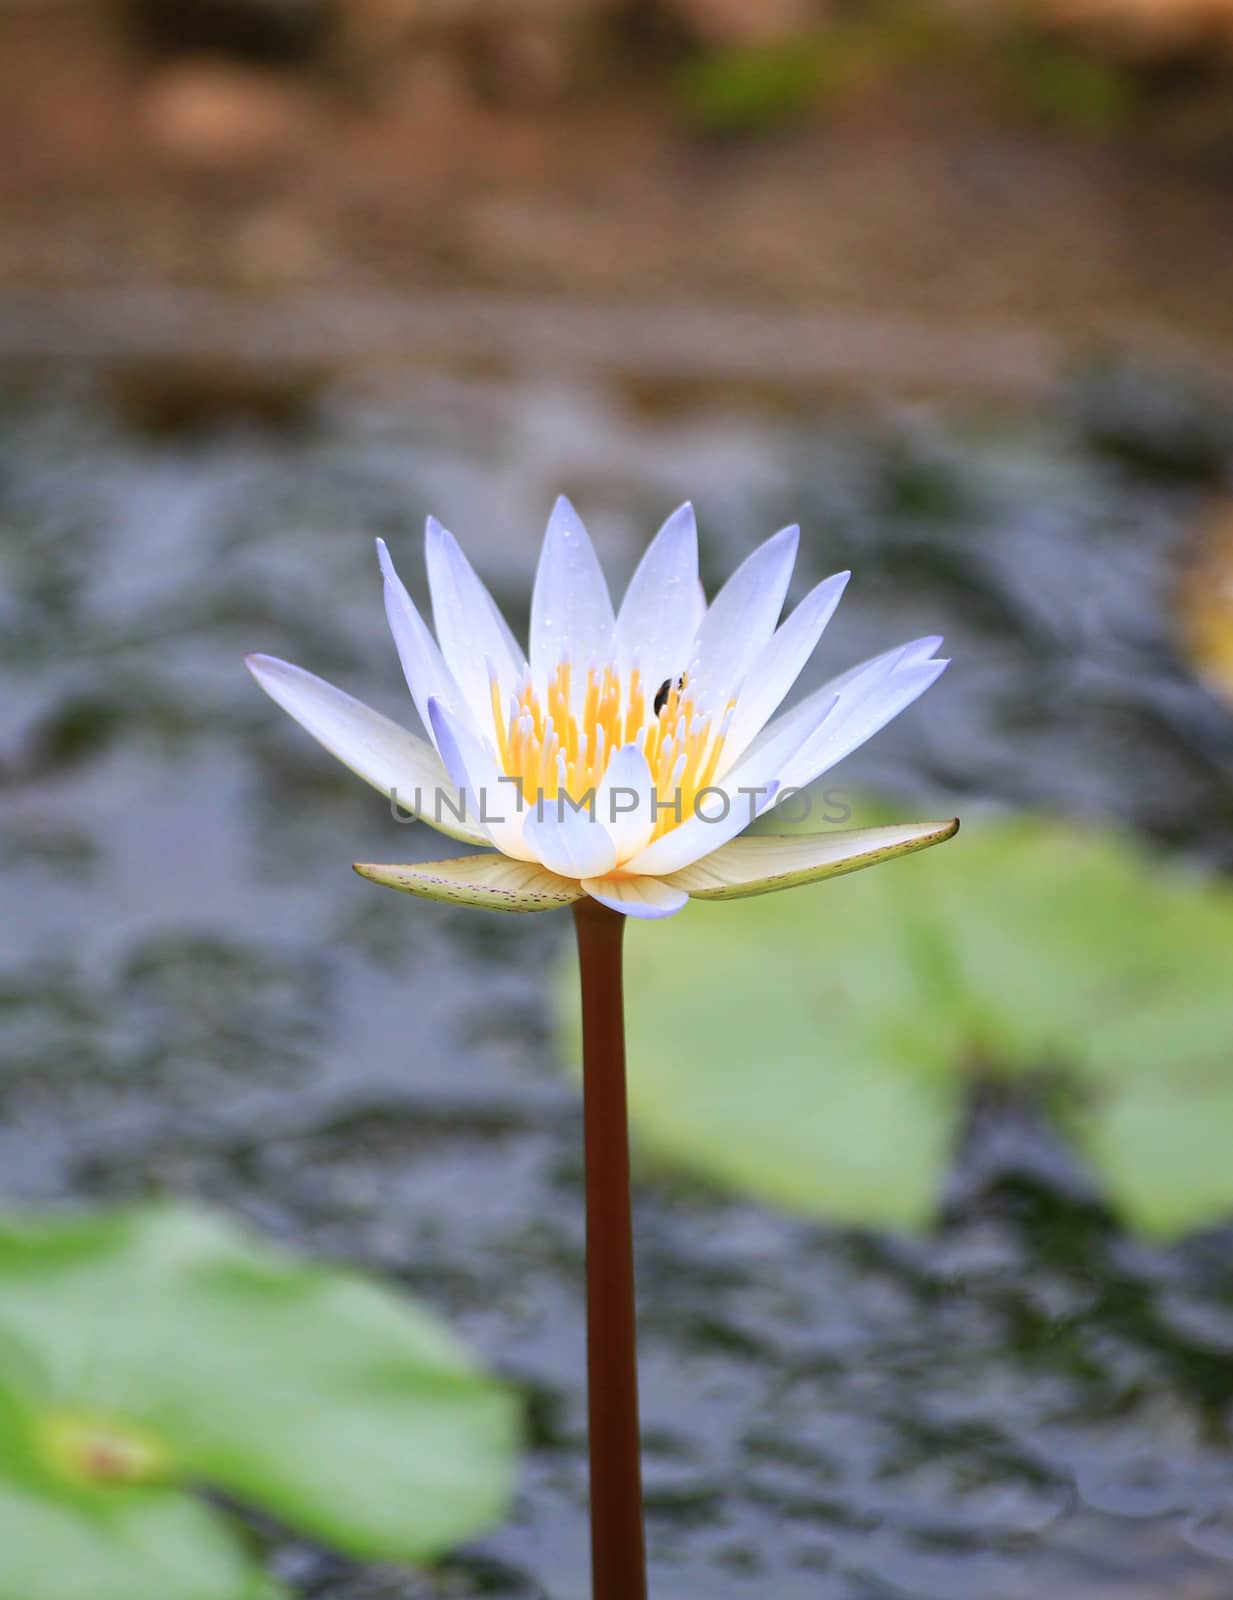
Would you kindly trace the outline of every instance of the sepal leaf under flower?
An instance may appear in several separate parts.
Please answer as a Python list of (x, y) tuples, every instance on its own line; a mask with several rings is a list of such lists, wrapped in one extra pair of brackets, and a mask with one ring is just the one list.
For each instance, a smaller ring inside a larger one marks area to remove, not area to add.
[(957, 834), (960, 822), (955, 818), (943, 821), (891, 825), (811, 835), (748, 835), (736, 838), (709, 855), (662, 880), (667, 884), (686, 892), (691, 898), (725, 900), (764, 894), (853, 872), (941, 843)]
[(578, 880), (563, 878), (538, 865), (514, 860), (496, 853), (482, 853), (433, 862), (399, 865), (354, 863), (354, 870), (369, 881), (416, 896), (512, 913), (528, 913), (559, 908), (583, 897), (584, 891)]
[(419, 896), (513, 912), (534, 912), (567, 905), (587, 894), (624, 914), (653, 920), (682, 910), (689, 898), (724, 900), (760, 895), (850, 873), (945, 842), (959, 830), (958, 818), (944, 821), (883, 826), (813, 835), (749, 835), (732, 840), (688, 867), (662, 878), (625, 873), (571, 878), (494, 853), (480, 853), (441, 861), (399, 865), (355, 864), (355, 871), (370, 881)]

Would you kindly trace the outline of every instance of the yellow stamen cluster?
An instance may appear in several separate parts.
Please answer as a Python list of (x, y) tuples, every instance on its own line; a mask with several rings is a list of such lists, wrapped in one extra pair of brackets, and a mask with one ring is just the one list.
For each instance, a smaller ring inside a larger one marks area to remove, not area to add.
[(647, 759), (657, 795), (656, 837), (691, 816), (698, 792), (714, 782), (732, 706), (714, 732), (711, 715), (698, 712), (681, 680), (671, 683), (658, 713), (654, 709), (658, 686), (650, 687), (651, 702), (636, 666), (625, 681), (613, 666), (588, 670), (584, 691), (571, 699), (571, 663), (563, 662), (555, 670), (542, 699), (527, 678), (505, 707), (495, 676), (490, 687), (496, 741), (503, 774), (519, 781), (528, 805), (541, 796), (552, 801), (563, 793), (576, 803), (598, 787), (614, 750), (636, 742)]

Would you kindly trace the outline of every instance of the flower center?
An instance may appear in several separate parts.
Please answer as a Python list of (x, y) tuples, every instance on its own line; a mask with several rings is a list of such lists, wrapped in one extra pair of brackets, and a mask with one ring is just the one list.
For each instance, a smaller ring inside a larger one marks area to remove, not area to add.
[(599, 786), (614, 750), (636, 743), (647, 759), (656, 795), (656, 838), (693, 814), (697, 794), (714, 782), (734, 702), (729, 703), (717, 728), (711, 715), (696, 708), (684, 676), (665, 681), (649, 699), (636, 666), (626, 679), (612, 666), (588, 669), (584, 691), (571, 696), (571, 663), (563, 662), (555, 669), (541, 698), (527, 676), (504, 708), (495, 678), (491, 682), (492, 709), (497, 746), (504, 776), (519, 780), (527, 805), (563, 794), (576, 803)]

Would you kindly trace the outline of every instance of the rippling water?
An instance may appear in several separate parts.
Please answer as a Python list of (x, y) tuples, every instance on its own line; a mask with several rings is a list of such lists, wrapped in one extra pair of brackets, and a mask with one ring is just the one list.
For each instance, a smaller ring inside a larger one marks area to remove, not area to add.
[[(1223, 457), (1172, 448), (1159, 411), (1144, 425), (1122, 395), (1074, 386), (1048, 419), (916, 407), (663, 405), (606, 385), (393, 377), (341, 381), (247, 422), (202, 415), (130, 386), (33, 384), (0, 415), (0, 874), (0, 1185), (22, 1203), (173, 1192), (203, 1196), (311, 1249), (366, 1263), (426, 1297), (528, 1395), (531, 1445), (514, 1522), (427, 1578), (365, 1570), (272, 1537), (271, 1559), (307, 1596), (577, 1597), (587, 1592), (579, 1106), (553, 1058), (546, 989), (569, 919), (500, 919), (380, 894), (351, 875), (350, 861), (432, 855), (436, 836), (406, 827), (258, 695), (239, 662), (252, 647), (287, 655), (390, 711), (409, 710), (383, 620), (371, 535), (384, 534), (418, 586), (421, 520), (430, 508), (455, 529), (520, 623), (542, 521), (561, 487), (579, 502), (614, 578), (627, 575), (648, 532), (686, 495), (698, 504), (709, 585), (775, 525), (799, 519), (806, 528), (798, 587), (847, 564), (857, 575), (820, 656), (817, 677), (907, 636), (945, 630), (957, 664), (923, 704), (835, 775), (911, 803), (1024, 803), (1128, 821), (1167, 848), (1233, 866), (1233, 729), (1177, 658), (1167, 614), (1179, 550)], [(659, 1176), (639, 1186), (637, 1208), (650, 1547), (660, 1600), (1006, 1600), (1104, 1596), (1213, 1600), (1233, 1594), (1233, 1297), (1227, 1232), (1151, 1250), (1122, 1235), (1026, 1111), (992, 1107), (976, 1116), (937, 1233), (919, 1241), (805, 1225)]]

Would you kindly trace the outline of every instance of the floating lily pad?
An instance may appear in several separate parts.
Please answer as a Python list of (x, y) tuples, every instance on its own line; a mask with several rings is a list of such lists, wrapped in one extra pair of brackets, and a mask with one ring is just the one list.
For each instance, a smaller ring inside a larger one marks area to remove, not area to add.
[(821, 886), (732, 904), (693, 905), (677, 919), (628, 929), (627, 975), (631, 1116), (646, 1147), (722, 1183), (809, 1214), (878, 1224), (921, 1225), (933, 1214), (974, 1083), (1038, 1074), (1044, 1100), (1129, 1222), (1153, 1233), (1174, 1233), (1233, 1215), (1233, 891), (1183, 870), (1165, 868), (1121, 838), (1041, 821), (967, 828), (950, 847)]
[(433, 1317), (360, 1276), (288, 1258), (216, 1217), (182, 1208), (156, 1206), (81, 1218), (25, 1219), (0, 1225), (0, 1600), (270, 1600), (278, 1594), (228, 1523), (188, 1491), (209, 1486), (356, 1557), (413, 1562), (429, 1559), (501, 1518), (509, 1491), (516, 1430), (513, 1397), (476, 1368)]

